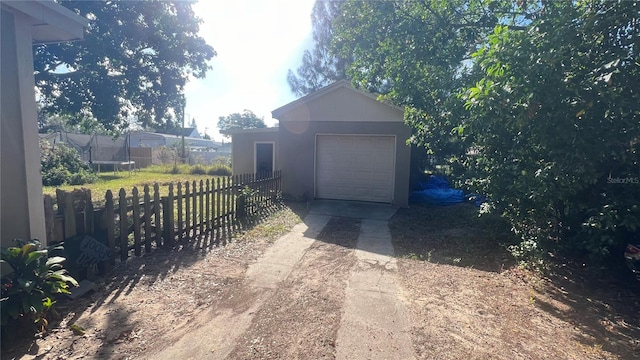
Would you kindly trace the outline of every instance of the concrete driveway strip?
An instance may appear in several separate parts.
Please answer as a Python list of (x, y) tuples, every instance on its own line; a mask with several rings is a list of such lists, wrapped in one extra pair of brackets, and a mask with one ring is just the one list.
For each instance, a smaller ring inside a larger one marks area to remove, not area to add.
[(299, 261), (321, 231), (328, 222), (331, 217), (324, 215), (310, 215), (306, 216), (304, 222), (295, 226), (292, 231), (279, 239), (269, 248), (258, 261), (250, 266), (247, 271), (247, 278), (253, 287), (270, 288), (276, 288), (278, 283), (285, 279), (290, 273), (295, 264)]
[(361, 229), (355, 252), (359, 263), (352, 272), (346, 289), (344, 311), (336, 342), (336, 359), (416, 359), (411, 339), (406, 307), (399, 299), (399, 290), (394, 276), (397, 269), (391, 237), (387, 221), (371, 220), (363, 219), (361, 225)]
[(233, 350), (239, 338), (251, 325), (254, 315), (272, 294), (277, 285), (289, 275), (295, 265), (302, 257), (331, 217), (323, 215), (310, 215), (305, 216), (304, 222), (297, 225), (287, 234), (278, 239), (258, 260), (248, 268), (246, 275), (247, 283), (250, 289), (254, 289), (259, 296), (255, 297), (250, 307), (240, 314), (228, 309), (217, 313), (211, 318), (207, 319), (176, 341), (173, 345), (148, 358), (173, 360), (178, 359), (223, 359)]

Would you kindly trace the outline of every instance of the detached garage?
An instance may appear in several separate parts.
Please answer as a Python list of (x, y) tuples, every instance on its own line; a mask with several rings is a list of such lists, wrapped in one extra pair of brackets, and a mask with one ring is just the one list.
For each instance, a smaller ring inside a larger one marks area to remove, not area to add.
[(405, 145), (411, 131), (404, 123), (402, 109), (377, 100), (375, 95), (354, 89), (348, 81), (340, 81), (274, 110), (271, 115), (279, 121), (279, 128), (238, 131), (233, 133), (233, 162), (234, 172), (239, 173), (258, 168), (259, 162), (264, 161), (254, 149), (265, 141), (274, 144), (273, 163), (276, 168), (282, 170), (282, 187), (284, 195), (290, 198), (307, 200), (314, 199), (330, 199), (388, 203), (405, 208), (408, 203), (409, 186), (410, 146)]
[(328, 199), (355, 200), (387, 203), (391, 203), (393, 199), (393, 193), (395, 162), (395, 136), (375, 135), (316, 135), (316, 198)]

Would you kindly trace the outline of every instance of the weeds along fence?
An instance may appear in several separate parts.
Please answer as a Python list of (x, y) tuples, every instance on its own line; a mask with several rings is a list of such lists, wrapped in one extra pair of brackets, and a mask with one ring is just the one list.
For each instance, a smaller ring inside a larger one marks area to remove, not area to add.
[[(108, 263), (113, 264), (115, 260), (126, 261), (131, 255), (140, 256), (160, 247), (172, 248), (196, 240), (218, 241), (232, 232), (247, 226), (250, 222), (274, 209), (281, 201), (281, 171), (268, 174), (250, 174), (173, 184), (161, 189), (157, 183), (152, 186), (146, 185), (140, 189), (135, 187), (130, 191), (121, 188), (115, 195), (111, 190), (106, 192), (103, 205), (95, 208), (89, 189), (81, 189), (68, 192), (57, 190), (57, 212), (53, 206), (53, 198), (45, 196), (45, 214), (48, 244), (88, 236), (102, 244), (102, 254), (95, 254), (100, 245), (90, 252), (96, 261), (109, 259)], [(83, 242), (83, 251), (91, 244)]]

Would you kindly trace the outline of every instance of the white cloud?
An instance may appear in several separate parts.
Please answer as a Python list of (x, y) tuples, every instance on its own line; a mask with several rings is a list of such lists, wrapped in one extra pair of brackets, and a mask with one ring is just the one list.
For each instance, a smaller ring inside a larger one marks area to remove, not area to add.
[(286, 73), (289, 68), (296, 69), (300, 62), (303, 50), (310, 44), (311, 24), (310, 16), (314, 0), (248, 0), (206, 1), (202, 0), (194, 5), (194, 11), (203, 21), (200, 34), (219, 53), (211, 62), (212, 68), (205, 79), (196, 79), (188, 83), (186, 88), (187, 104), (186, 112), (190, 118), (195, 117), (201, 133), (206, 127), (208, 133), (218, 140), (217, 123), (219, 117), (248, 109), (263, 117), (268, 125), (273, 125), (277, 122), (271, 119), (270, 111), (295, 99), (286, 82)]

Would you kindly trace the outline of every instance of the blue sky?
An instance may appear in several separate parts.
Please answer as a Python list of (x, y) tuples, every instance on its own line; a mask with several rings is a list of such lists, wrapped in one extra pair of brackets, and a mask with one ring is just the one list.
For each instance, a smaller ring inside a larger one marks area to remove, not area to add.
[(300, 65), (303, 51), (312, 46), (310, 17), (314, 0), (201, 0), (193, 6), (195, 12), (203, 21), (200, 28), (200, 35), (219, 53), (211, 62), (212, 68), (205, 79), (193, 79), (187, 84), (186, 91), (187, 104), (186, 109), (187, 119), (195, 118), (200, 134), (205, 131), (216, 140), (221, 140), (217, 127), (218, 117), (248, 109), (264, 119), (268, 126), (274, 126), (276, 121), (271, 118), (271, 111), (296, 99), (290, 90), (286, 80), (287, 69), (295, 69)]

